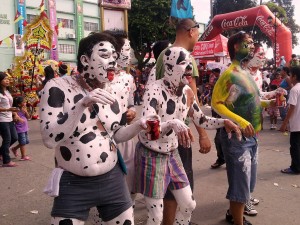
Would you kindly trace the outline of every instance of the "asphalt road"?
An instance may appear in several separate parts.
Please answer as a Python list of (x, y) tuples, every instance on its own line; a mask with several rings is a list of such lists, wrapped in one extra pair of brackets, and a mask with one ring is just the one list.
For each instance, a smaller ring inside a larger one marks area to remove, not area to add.
[[(22, 162), (17, 162), (20, 166), (13, 168), (0, 168), (0, 225), (43, 225), (50, 224), (50, 213), (53, 199), (45, 195), (42, 191), (54, 166), (54, 151), (43, 146), (39, 130), (39, 121), (30, 121), (30, 144), (26, 147), (32, 161)], [(260, 199), (260, 204), (256, 207), (259, 213), (256, 217), (247, 217), (254, 225), (300, 225), (300, 176), (294, 175), (288, 175), (280, 173), (280, 169), (288, 167), (290, 163), (289, 146), (289, 136), (284, 136), (281, 132), (269, 130), (270, 125), (267, 117), (265, 120), (264, 130), (260, 133), (259, 140), (259, 164), (257, 184), (254, 196)], [(200, 225), (225, 225), (225, 213), (228, 207), (228, 202), (225, 198), (227, 187), (227, 183), (226, 170), (225, 166), (215, 170), (210, 169), (210, 165), (216, 160), (216, 153), (214, 145), (210, 153), (204, 155), (198, 152), (199, 146), (198, 141), (193, 144), (193, 160), (195, 184), (194, 196), (197, 202), (197, 206), (192, 217), (192, 223)], [(145, 224), (146, 212), (142, 196), (138, 196), (135, 212), (136, 224)], [(208, 131), (209, 136), (211, 141), (213, 141), (215, 131)], [(209, 112), (209, 109), (203, 108), (204, 111)], [(191, 129), (195, 131), (193, 124)], [(90, 220), (85, 224), (91, 224)], [(197, 134), (194, 132), (197, 139)]]

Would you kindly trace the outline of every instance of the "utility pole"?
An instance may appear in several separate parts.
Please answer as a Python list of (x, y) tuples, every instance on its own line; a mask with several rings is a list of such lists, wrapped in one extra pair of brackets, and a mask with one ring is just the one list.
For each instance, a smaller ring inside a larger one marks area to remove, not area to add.
[(213, 0), (210, 0), (210, 19), (212, 19), (213, 15)]

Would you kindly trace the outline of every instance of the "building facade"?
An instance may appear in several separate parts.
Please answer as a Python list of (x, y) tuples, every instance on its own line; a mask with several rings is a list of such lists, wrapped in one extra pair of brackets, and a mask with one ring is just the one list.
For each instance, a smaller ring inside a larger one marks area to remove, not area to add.
[[(12, 67), (15, 54), (14, 41), (13, 34), (24, 34), (24, 20), (29, 24), (41, 13), (41, 4), (43, 4), (44, 9), (49, 19), (50, 25), (53, 31), (52, 47), (51, 51), (45, 54), (45, 58), (52, 59), (69, 63), (72, 67), (76, 67), (76, 56), (78, 44), (81, 38), (87, 36), (90, 32), (116, 28), (127, 30), (127, 8), (115, 6), (99, 6), (99, 0), (12, 0), (1, 0), (0, 15), (0, 57), (1, 61), (0, 66), (0, 72)], [(24, 19), (17, 22), (14, 22), (17, 10)]]

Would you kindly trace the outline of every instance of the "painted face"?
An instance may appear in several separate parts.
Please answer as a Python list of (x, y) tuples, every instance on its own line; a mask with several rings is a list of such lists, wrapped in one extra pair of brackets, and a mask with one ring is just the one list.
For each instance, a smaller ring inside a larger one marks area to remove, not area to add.
[(254, 55), (254, 43), (252, 38), (248, 35), (246, 35), (244, 39), (237, 47), (237, 52), (236, 54), (237, 58), (243, 59), (247, 57), (248, 59), (252, 59)]
[(251, 68), (258, 68), (262, 67), (265, 63), (266, 59), (265, 55), (265, 51), (264, 51), (263, 47), (259, 46), (258, 45), (255, 49), (253, 58), (249, 61), (248, 67)]
[(114, 47), (110, 42), (105, 41), (97, 44), (93, 47), (92, 53), (90, 58), (86, 57), (86, 56), (81, 58), (81, 61), (84, 66), (84, 70), (83, 74), (85, 79), (95, 80), (95, 79), (102, 83), (112, 81), (114, 78), (116, 66), (116, 61), (117, 55), (116, 51)]
[(173, 90), (177, 90), (179, 86), (184, 86), (189, 83), (192, 78), (192, 73), (193, 67), (189, 52), (185, 49), (180, 47), (172, 47), (167, 50), (163, 58), (163, 61), (165, 69), (164, 80), (169, 84), (169, 88)]
[(130, 51), (131, 53), (130, 41), (127, 39), (125, 39), (125, 42), (121, 50), (119, 58), (117, 60), (117, 64), (122, 67), (124, 68), (125, 67), (129, 66), (131, 57)]

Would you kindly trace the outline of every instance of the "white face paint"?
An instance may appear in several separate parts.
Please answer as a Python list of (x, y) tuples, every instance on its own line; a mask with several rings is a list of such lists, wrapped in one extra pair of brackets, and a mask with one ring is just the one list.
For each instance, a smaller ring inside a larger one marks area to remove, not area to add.
[(92, 53), (90, 58), (86, 57), (85, 56), (86, 62), (82, 57), (81, 61), (84, 66), (84, 71), (83, 73), (85, 78), (94, 79), (96, 79), (101, 82), (108, 82), (113, 80), (115, 72), (116, 66), (116, 61), (117, 55), (116, 51), (114, 47), (110, 42), (105, 41), (97, 44), (93, 47)]
[(266, 59), (265, 55), (265, 51), (264, 51), (263, 47), (259, 47), (261, 46), (255, 48), (255, 49), (253, 58), (249, 61), (248, 66), (250, 68), (258, 68), (262, 67), (265, 63)]
[(125, 39), (125, 42), (123, 46), (122, 47), (119, 58), (117, 60), (117, 64), (122, 67), (124, 68), (125, 67), (129, 66), (131, 57), (130, 51), (131, 53), (130, 41), (127, 39)]
[(163, 58), (163, 61), (165, 69), (164, 80), (165, 80), (170, 84), (169, 88), (175, 90), (180, 86), (184, 85), (189, 84), (189, 80), (191, 79), (193, 68), (192, 61), (190, 57), (190, 53), (185, 49), (181, 47), (172, 47), (167, 50)]

